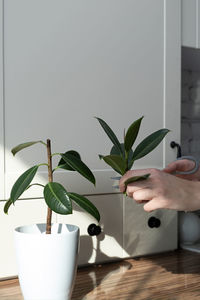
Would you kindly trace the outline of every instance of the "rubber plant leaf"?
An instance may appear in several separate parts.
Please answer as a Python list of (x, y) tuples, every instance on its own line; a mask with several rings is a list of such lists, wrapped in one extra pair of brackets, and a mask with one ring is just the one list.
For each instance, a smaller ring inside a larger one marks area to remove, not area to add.
[[(69, 164), (65, 162), (63, 158), (61, 158), (58, 164), (58, 167), (63, 169), (71, 171), (75, 171), (74, 168), (72, 168)], [(66, 154), (70, 154), (77, 158), (77, 159), (81, 160), (81, 156), (80, 155), (77, 151), (71, 150), (64, 153)]]
[(18, 199), (27, 188), (33, 179), (38, 169), (39, 165), (35, 165), (23, 173), (17, 180), (14, 184), (11, 191), (10, 195), (10, 199), (12, 202), (13, 203)]
[(161, 129), (153, 133), (144, 139), (136, 148), (133, 154), (133, 159), (134, 161), (143, 157), (153, 150), (155, 148), (156, 148), (166, 135), (169, 131), (168, 129)]
[(126, 135), (125, 133), (124, 143), (124, 147), (126, 152), (128, 153), (131, 149), (138, 135), (138, 134), (143, 117), (141, 117), (141, 118), (132, 123), (128, 129)]
[(128, 184), (138, 181), (142, 180), (146, 180), (150, 175), (150, 173), (145, 174), (140, 176), (134, 176), (129, 178), (124, 182), (125, 186), (125, 190), (126, 189)]
[(72, 214), (72, 204), (70, 199), (65, 189), (60, 183), (54, 182), (50, 182), (44, 187), (44, 191), (43, 191), (46, 204), (47, 204), (50, 209), (59, 214), (65, 215), (70, 214)]
[(11, 200), (12, 199), (8, 199), (5, 204), (4, 207), (4, 213), (7, 214), (8, 214), (8, 211), (10, 207), (13, 203)]
[(121, 157), (117, 155), (106, 155), (108, 156), (103, 156), (102, 159), (116, 171), (119, 173), (119, 174), (124, 175), (126, 171), (126, 164), (125, 160)]
[(122, 151), (120, 143), (118, 139), (115, 134), (106, 122), (100, 118), (96, 117), (96, 118), (99, 122), (102, 127), (107, 135), (115, 146), (118, 148), (120, 154), (123, 155), (123, 151)]
[(42, 141), (30, 141), (32, 142), (28, 142), (20, 144), (15, 147), (11, 150), (12, 154), (14, 155), (18, 152), (25, 148), (29, 147), (37, 143), (41, 143), (44, 144), (44, 142)]
[(84, 177), (94, 184), (95, 186), (95, 178), (93, 174), (89, 168), (84, 164), (82, 160), (78, 158), (71, 154), (67, 153), (63, 154), (61, 154), (62, 159), (72, 168), (79, 173)]
[(74, 193), (67, 193), (70, 199), (74, 201), (79, 206), (91, 215), (99, 222), (100, 220), (100, 214), (96, 207), (94, 206), (92, 202), (91, 202), (85, 197), (81, 195)]
[[(133, 164), (133, 160), (132, 162), (133, 156), (133, 151), (131, 148), (128, 154), (128, 166), (127, 170), (130, 170)], [(113, 155), (120, 155), (119, 151), (118, 150), (114, 144), (113, 147), (111, 149), (110, 154)], [(125, 152), (124, 145), (125, 144), (121, 143), (121, 147), (123, 151), (124, 155), (123, 156), (125, 159)]]

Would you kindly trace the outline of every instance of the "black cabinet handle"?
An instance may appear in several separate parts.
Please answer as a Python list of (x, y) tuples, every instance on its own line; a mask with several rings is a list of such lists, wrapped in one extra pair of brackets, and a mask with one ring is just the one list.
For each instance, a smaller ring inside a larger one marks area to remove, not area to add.
[(92, 224), (89, 225), (87, 230), (89, 235), (92, 236), (96, 236), (100, 234), (101, 232), (101, 227), (97, 225), (92, 223)]
[(175, 148), (176, 146), (177, 150), (177, 158), (181, 157), (182, 155), (181, 146), (177, 143), (173, 141), (170, 143), (171, 148)]
[(159, 228), (161, 224), (161, 223), (160, 219), (157, 218), (153, 216), (149, 218), (148, 222), (148, 226), (151, 228)]

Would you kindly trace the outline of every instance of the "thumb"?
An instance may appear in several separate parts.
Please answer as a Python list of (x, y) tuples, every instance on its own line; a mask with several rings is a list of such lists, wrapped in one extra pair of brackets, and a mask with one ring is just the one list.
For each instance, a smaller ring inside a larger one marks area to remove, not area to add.
[(194, 164), (195, 164), (193, 161), (185, 159), (181, 160), (178, 160), (171, 163), (166, 167), (163, 171), (167, 173), (173, 173), (177, 171), (186, 171), (190, 170), (194, 168)]
[(177, 163), (175, 162), (173, 162), (169, 164), (163, 169), (164, 172), (169, 173), (175, 173), (177, 170)]

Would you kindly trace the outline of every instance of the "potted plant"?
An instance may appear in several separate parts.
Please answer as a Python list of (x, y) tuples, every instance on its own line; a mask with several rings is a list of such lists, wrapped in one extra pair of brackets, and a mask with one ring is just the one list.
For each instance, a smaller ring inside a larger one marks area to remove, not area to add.
[[(42, 141), (34, 141), (21, 144), (12, 149), (13, 155), (25, 148), (35, 144), (40, 143), (46, 147), (48, 162), (35, 165), (23, 173), (14, 184), (11, 190), (10, 197), (7, 201), (4, 207), (4, 212), (8, 214), (8, 210), (23, 193), (25, 191), (33, 185), (39, 185), (43, 190), (44, 198), (48, 208), (46, 224), (35, 224), (26, 226), (22, 226), (15, 229), (15, 241), (20, 285), (25, 300), (64, 300), (72, 298), (71, 297), (76, 271), (79, 237), (79, 229), (76, 225), (62, 224), (52, 224), (52, 211), (57, 213), (66, 215), (72, 213), (72, 200), (83, 209), (90, 214), (99, 222), (100, 220), (100, 214), (96, 207), (85, 197), (76, 193), (67, 191), (60, 183), (53, 181), (53, 173), (60, 168), (70, 171), (76, 171), (88, 180), (95, 185), (95, 178), (92, 172), (81, 159), (80, 154), (73, 150), (68, 151), (64, 153), (51, 153), (51, 141), (48, 139), (46, 144)], [(45, 165), (48, 169), (48, 181), (45, 186), (38, 183), (32, 183), (33, 179), (39, 167)], [(56, 155), (61, 156), (57, 166), (53, 170), (52, 163), (52, 158)]]
[[(102, 159), (118, 173), (123, 176), (127, 171), (131, 169), (135, 161), (145, 156), (158, 146), (163, 139), (169, 131), (168, 129), (161, 129), (156, 131), (148, 136), (136, 147), (134, 152), (132, 148), (135, 142), (138, 135), (141, 124), (143, 116), (138, 119), (131, 124), (126, 132), (124, 130), (124, 138), (121, 144), (114, 132), (104, 120), (100, 118), (96, 117), (100, 124), (103, 129), (113, 144), (109, 155), (99, 155), (99, 158)], [(135, 181), (147, 179), (151, 174), (145, 174), (141, 176), (134, 176), (125, 181), (125, 186), (130, 183)]]

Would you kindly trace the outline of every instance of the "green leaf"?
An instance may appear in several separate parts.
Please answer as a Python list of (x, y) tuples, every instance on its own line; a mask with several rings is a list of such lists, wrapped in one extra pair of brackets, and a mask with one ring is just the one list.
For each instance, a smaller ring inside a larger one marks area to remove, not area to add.
[[(133, 150), (131, 149), (128, 154), (128, 169), (127, 167), (126, 171), (131, 169), (131, 168), (133, 164)], [(120, 155), (119, 150), (118, 152), (118, 147), (117, 149), (115, 145), (114, 145), (111, 150), (110, 153), (112, 155)], [(123, 156), (125, 159), (125, 152), (124, 145), (125, 144), (121, 143), (121, 147), (123, 151)]]
[(128, 153), (131, 149), (137, 137), (143, 117), (141, 117), (141, 118), (132, 123), (128, 129), (126, 135), (125, 134), (124, 145), (125, 151)]
[(39, 166), (37, 165), (32, 167), (23, 173), (17, 180), (13, 186), (11, 191), (10, 198), (13, 204), (16, 201), (27, 188), (31, 182), (35, 175), (37, 171)]
[(45, 144), (44, 142), (40, 140), (41, 141), (33, 141), (20, 144), (15, 147), (11, 150), (12, 154), (14, 155), (18, 152), (25, 148), (29, 147), (37, 143), (40, 143)]
[(96, 118), (99, 122), (102, 127), (107, 135), (115, 146), (118, 148), (120, 154), (123, 155), (123, 151), (122, 151), (120, 143), (118, 139), (115, 134), (105, 121), (97, 117)]
[(61, 154), (62, 157), (65, 162), (72, 168), (76, 171), (80, 173), (80, 174), (91, 182), (95, 185), (95, 178), (93, 174), (89, 168), (84, 164), (82, 160), (78, 158), (71, 154), (67, 153), (63, 154)]
[(99, 222), (100, 220), (100, 214), (96, 207), (85, 197), (81, 195), (74, 193), (68, 193), (69, 198), (74, 201), (83, 209), (90, 214)]
[(7, 214), (8, 214), (8, 209), (10, 208), (11, 204), (12, 204), (14, 203), (10, 200), (12, 199), (8, 199), (5, 204), (4, 207), (4, 213)]
[(147, 174), (146, 174), (139, 176), (134, 176), (129, 178), (124, 182), (125, 186), (126, 189), (127, 185), (133, 182), (134, 182), (142, 180), (146, 180), (150, 175), (150, 173)]
[(121, 157), (117, 155), (110, 155), (106, 156), (103, 156), (102, 159), (116, 171), (117, 171), (119, 174), (124, 175), (126, 171), (126, 164), (125, 160)]
[(72, 212), (72, 204), (67, 192), (64, 187), (60, 184), (56, 182), (50, 182), (45, 186), (44, 191), (44, 196), (46, 203), (50, 209), (59, 214), (65, 215), (73, 213)]
[(153, 133), (143, 140), (136, 148), (133, 154), (133, 160), (135, 160), (139, 159), (143, 157), (153, 150), (155, 148), (156, 148), (166, 135), (169, 131), (168, 129), (161, 129)]
[[(63, 169), (71, 171), (75, 171), (75, 169), (71, 167), (68, 163), (65, 162), (63, 158), (61, 158), (58, 164), (58, 167)], [(79, 153), (73, 150), (71, 150), (64, 153), (66, 154), (70, 154), (77, 158), (77, 159), (81, 160), (81, 157)]]

